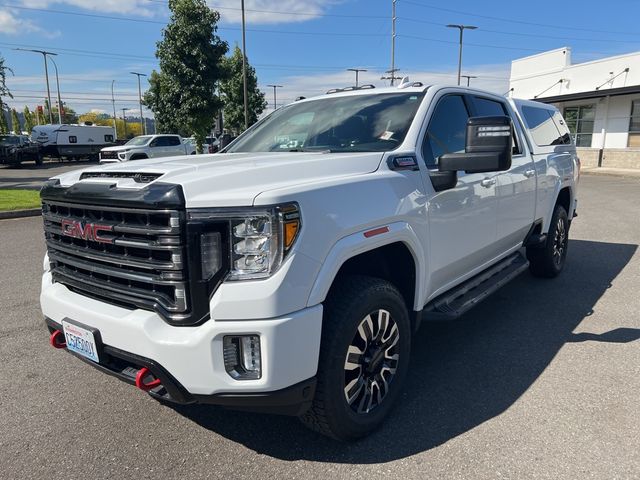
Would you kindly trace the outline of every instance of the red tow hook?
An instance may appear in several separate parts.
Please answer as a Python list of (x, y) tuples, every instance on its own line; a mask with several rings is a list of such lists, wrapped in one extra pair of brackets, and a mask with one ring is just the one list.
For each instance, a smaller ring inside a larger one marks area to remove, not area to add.
[[(161, 380), (154, 377), (150, 370), (143, 366), (136, 375), (135, 383), (136, 387), (144, 391), (149, 391), (161, 385)], [(150, 376), (154, 379), (147, 383), (145, 383), (145, 377)]]
[(59, 330), (55, 330), (51, 333), (49, 341), (51, 346), (58, 349), (62, 349), (66, 348), (66, 341), (63, 332)]

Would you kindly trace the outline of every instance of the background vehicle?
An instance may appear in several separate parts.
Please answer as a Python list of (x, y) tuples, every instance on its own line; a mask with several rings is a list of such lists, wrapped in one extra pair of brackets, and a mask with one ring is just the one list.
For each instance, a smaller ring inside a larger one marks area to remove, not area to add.
[(112, 127), (92, 125), (39, 125), (33, 128), (31, 135), (31, 140), (40, 144), (42, 154), (46, 156), (52, 156), (60, 158), (76, 159), (85, 158), (98, 159), (98, 154), (103, 147), (114, 144), (114, 132)]
[(398, 88), (349, 90), (300, 101), (278, 109), (243, 134), (215, 157), (198, 156), (92, 168), (68, 173), (51, 180), (41, 191), (48, 254), (42, 286), (41, 304), (54, 346), (69, 350), (156, 397), (179, 403), (207, 403), (297, 415), (309, 428), (345, 441), (364, 436), (380, 425), (399, 396), (409, 368), (413, 334), (421, 322), (456, 318), (528, 268), (535, 276), (554, 277), (565, 267), (570, 223), (575, 215), (578, 160), (563, 118), (553, 107), (533, 102), (513, 102), (494, 94), (470, 88), (422, 85), (404, 80)]
[(208, 136), (210, 137), (206, 137), (206, 143), (208, 146), (208, 153), (216, 153), (219, 151), (220, 147), (220, 143), (219, 139), (214, 136)]
[(138, 160), (150, 158), (155, 158), (195, 154), (196, 151), (195, 146), (190, 143), (185, 143), (179, 135), (159, 134), (161, 135), (146, 135), (135, 137), (123, 145), (115, 146), (104, 148), (100, 151), (100, 163), (117, 163), (132, 160)]
[(38, 165), (42, 165), (42, 158), (39, 145), (30, 141), (28, 136), (24, 135), (0, 135), (0, 164), (11, 165), (18, 165), (25, 161), (33, 161)]

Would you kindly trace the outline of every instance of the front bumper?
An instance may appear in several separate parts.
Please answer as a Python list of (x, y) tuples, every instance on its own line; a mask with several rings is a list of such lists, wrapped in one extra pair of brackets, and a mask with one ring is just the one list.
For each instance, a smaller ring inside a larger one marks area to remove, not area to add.
[[(309, 394), (308, 384), (298, 385), (313, 378), (317, 372), (323, 307), (319, 305), (276, 318), (259, 320), (222, 320), (214, 317), (198, 327), (178, 327), (169, 325), (153, 312), (139, 309), (131, 310), (112, 305), (72, 292), (63, 285), (51, 282), (51, 274), (47, 272), (43, 276), (41, 302), (42, 309), (50, 329), (58, 329), (64, 319), (69, 319), (99, 330), (107, 358), (103, 365), (93, 365), (127, 380), (126, 367), (137, 369), (145, 366), (166, 384), (168, 396), (155, 392), (160, 396), (179, 403), (218, 403), (242, 407), (247, 401), (254, 410), (262, 400), (268, 404), (268, 397), (297, 385), (294, 389), (304, 399), (303, 390)], [(262, 377), (257, 380), (235, 380), (225, 370), (223, 359), (223, 336), (244, 334), (259, 334), (261, 343)]]

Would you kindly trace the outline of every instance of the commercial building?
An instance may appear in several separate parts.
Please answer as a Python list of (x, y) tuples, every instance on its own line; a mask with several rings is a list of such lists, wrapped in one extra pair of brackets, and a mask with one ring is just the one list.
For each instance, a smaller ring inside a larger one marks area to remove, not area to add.
[(573, 64), (571, 60), (571, 48), (565, 47), (512, 61), (509, 96), (530, 99), (555, 105), (562, 112), (576, 144), (579, 148), (583, 165), (628, 168), (640, 168), (640, 52), (625, 54), (582, 63)]

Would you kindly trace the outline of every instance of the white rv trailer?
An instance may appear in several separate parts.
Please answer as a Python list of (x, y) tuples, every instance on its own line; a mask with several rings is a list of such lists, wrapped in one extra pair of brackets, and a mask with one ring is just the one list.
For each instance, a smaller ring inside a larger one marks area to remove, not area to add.
[(42, 147), (43, 155), (62, 157), (73, 159), (80, 158), (97, 158), (101, 149), (108, 146), (114, 145), (114, 132), (113, 127), (92, 125), (49, 125), (36, 125), (31, 132), (31, 141), (39, 143)]

